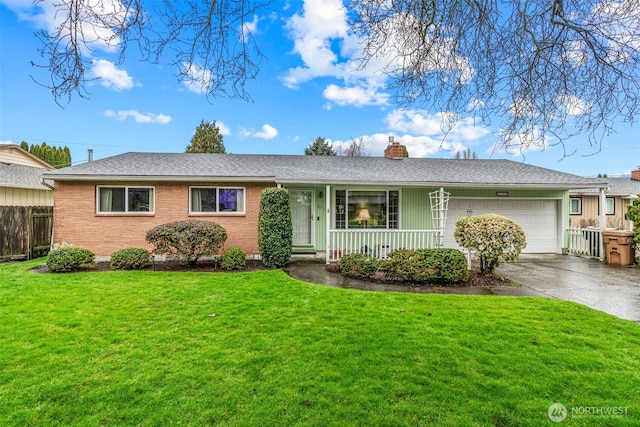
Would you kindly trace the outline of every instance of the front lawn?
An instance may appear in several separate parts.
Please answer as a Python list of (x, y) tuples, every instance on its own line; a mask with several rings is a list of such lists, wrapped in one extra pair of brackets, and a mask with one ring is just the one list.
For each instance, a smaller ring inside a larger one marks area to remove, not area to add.
[[(468, 425), (525, 426), (552, 425), (547, 413), (550, 404), (562, 403), (570, 412), (562, 425), (639, 425), (640, 416), (640, 325), (574, 303), (542, 298), (371, 293), (300, 283), (279, 270), (244, 273), (102, 272), (63, 274), (37, 274), (26, 271), (43, 260), (0, 266), (0, 425), (297, 425)], [(616, 407), (617, 419), (601, 413)]]

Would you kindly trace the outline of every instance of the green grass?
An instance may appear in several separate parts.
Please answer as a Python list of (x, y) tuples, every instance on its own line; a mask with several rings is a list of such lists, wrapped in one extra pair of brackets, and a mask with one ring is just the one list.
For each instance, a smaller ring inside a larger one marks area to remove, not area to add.
[[(218, 273), (108, 272), (40, 275), (26, 271), (43, 260), (0, 266), (0, 425), (319, 425), (375, 425), (379, 426), (450, 425), (536, 426), (550, 424), (546, 409), (554, 402), (563, 403), (571, 413), (563, 425), (636, 425), (640, 424), (640, 326), (574, 303), (542, 298), (375, 293), (331, 288), (296, 281), (282, 272)], [(571, 418), (573, 407), (627, 407), (626, 418)]]

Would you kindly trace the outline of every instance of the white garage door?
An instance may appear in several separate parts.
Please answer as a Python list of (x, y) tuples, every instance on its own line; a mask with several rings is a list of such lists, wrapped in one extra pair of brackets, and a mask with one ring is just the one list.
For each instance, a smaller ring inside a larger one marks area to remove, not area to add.
[(453, 236), (456, 221), (460, 218), (467, 215), (467, 210), (471, 207), (474, 215), (493, 213), (505, 216), (513, 220), (522, 227), (526, 235), (527, 246), (522, 253), (557, 253), (558, 246), (557, 200), (525, 200), (450, 199), (444, 239), (445, 247), (459, 248)]

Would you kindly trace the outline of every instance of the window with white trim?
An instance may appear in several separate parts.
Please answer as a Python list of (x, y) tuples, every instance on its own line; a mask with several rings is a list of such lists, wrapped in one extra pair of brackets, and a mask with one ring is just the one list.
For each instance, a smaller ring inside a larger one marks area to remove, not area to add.
[(582, 213), (582, 199), (577, 197), (571, 197), (570, 200), (570, 206), (569, 213), (572, 215), (581, 215)]
[(117, 186), (97, 186), (97, 213), (154, 213), (154, 187), (139, 187)]
[(615, 199), (612, 197), (606, 197), (606, 199), (605, 203), (606, 207), (605, 214), (608, 215), (614, 215), (615, 213)]
[(383, 190), (336, 190), (335, 204), (336, 208), (335, 225), (337, 229), (358, 229), (362, 228), (373, 229), (399, 229), (399, 192), (393, 190), (389, 191)]
[(245, 213), (245, 189), (237, 187), (190, 187), (190, 213)]

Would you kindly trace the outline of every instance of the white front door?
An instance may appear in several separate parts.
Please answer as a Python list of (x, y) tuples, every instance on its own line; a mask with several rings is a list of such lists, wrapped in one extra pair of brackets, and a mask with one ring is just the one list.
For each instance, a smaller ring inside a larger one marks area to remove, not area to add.
[(290, 189), (293, 232), (293, 246), (313, 246), (314, 242), (313, 224), (314, 216), (314, 190), (308, 189)]

